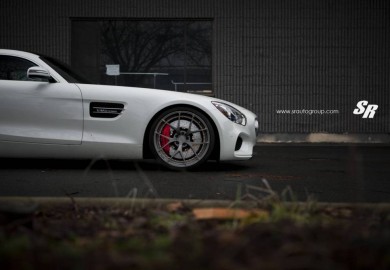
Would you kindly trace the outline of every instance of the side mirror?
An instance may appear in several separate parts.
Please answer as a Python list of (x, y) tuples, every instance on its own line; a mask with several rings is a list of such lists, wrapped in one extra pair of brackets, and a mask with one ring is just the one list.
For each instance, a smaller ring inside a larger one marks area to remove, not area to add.
[(37, 66), (36, 66), (29, 68), (27, 71), (27, 77), (30, 79), (38, 79), (49, 80), (50, 82), (51, 77), (50, 73), (47, 70)]

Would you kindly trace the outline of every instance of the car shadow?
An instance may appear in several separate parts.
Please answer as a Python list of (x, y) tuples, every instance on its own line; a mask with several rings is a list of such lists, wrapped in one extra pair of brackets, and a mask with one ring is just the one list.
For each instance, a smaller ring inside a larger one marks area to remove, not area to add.
[(43, 170), (49, 171), (50, 170), (70, 169), (77, 170), (122, 170), (135, 171), (139, 170), (150, 171), (173, 172), (220, 172), (238, 171), (247, 169), (249, 167), (244, 165), (244, 163), (236, 162), (225, 162), (209, 161), (194, 169), (173, 170), (167, 168), (153, 160), (105, 160), (101, 159), (97, 160), (73, 159), (38, 159), (4, 158), (0, 158), (0, 169), (20, 169)]

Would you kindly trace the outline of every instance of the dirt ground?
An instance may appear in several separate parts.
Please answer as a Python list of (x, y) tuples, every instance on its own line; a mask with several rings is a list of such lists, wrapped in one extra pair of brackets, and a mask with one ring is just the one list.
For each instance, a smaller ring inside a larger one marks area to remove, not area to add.
[(180, 202), (169, 204), (162, 207), (125, 207), (81, 206), (73, 203), (48, 208), (40, 207), (26, 211), (4, 209), (0, 210), (0, 269), (227, 269), (390, 269), (390, 213), (389, 208), (342, 206), (319, 207), (311, 203), (297, 205), (278, 202), (254, 208), (220, 207), (197, 208)]

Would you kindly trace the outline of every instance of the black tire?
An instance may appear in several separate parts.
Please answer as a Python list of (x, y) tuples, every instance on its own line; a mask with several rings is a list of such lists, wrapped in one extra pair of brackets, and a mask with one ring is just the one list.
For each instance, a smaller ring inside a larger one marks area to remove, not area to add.
[(194, 168), (200, 165), (206, 161), (213, 150), (215, 142), (215, 134), (212, 125), (206, 116), (198, 110), (188, 107), (174, 107), (163, 112), (155, 119), (151, 126), (149, 137), (149, 146), (156, 160), (168, 168), (178, 170)]

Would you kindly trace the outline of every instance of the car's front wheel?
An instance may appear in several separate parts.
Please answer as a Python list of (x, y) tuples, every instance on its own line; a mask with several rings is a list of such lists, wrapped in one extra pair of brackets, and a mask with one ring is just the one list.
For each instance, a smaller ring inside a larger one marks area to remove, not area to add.
[(215, 137), (213, 128), (210, 122), (204, 114), (196, 109), (184, 107), (176, 107), (163, 112), (156, 118), (151, 127), (151, 131), (149, 135), (149, 140), (150, 148), (156, 158), (164, 165), (170, 168), (177, 169), (192, 168), (197, 166), (206, 161), (214, 147)]

